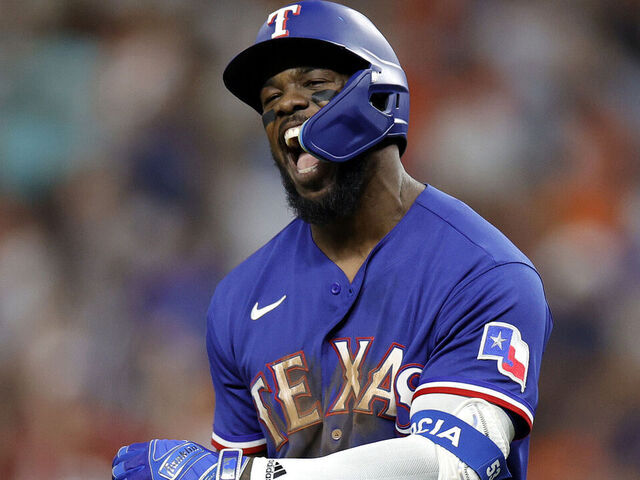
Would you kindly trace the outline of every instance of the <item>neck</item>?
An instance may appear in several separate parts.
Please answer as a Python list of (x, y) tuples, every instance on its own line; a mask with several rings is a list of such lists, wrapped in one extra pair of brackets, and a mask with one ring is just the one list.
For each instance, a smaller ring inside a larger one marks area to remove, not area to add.
[(401, 163), (396, 145), (390, 145), (381, 149), (370, 152), (366, 161), (372, 162), (372, 172), (356, 210), (351, 216), (341, 218), (327, 225), (312, 225), (311, 229), (314, 240), (320, 249), (344, 271), (348, 278), (352, 280), (369, 253), (387, 233), (392, 230), (407, 212), (425, 186), (407, 174)]

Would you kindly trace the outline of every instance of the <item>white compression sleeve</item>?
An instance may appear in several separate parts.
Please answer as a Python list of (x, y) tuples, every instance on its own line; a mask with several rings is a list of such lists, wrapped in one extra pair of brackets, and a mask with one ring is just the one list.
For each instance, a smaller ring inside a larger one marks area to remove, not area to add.
[[(349, 449), (319, 458), (309, 459), (277, 459), (255, 458), (252, 466), (250, 480), (258, 480), (346, 480), (430, 480), (471, 479), (478, 478), (476, 474), (450, 452), (419, 435), (411, 435), (407, 437), (386, 440)], [(417, 404), (412, 406), (412, 413), (417, 409), (438, 409), (458, 416), (494, 440), (506, 458), (509, 451), (509, 444), (514, 434), (513, 426), (507, 415), (498, 407), (481, 400), (451, 395), (436, 394), (419, 397)]]
[(393, 480), (438, 480), (438, 467), (435, 444), (426, 438), (416, 435), (412, 435), (408, 437), (392, 439), (352, 448), (323, 457), (308, 459), (274, 459), (255, 458), (251, 472), (251, 480), (272, 480), (276, 469), (280, 472), (287, 472), (277, 480), (358, 480), (362, 479)]

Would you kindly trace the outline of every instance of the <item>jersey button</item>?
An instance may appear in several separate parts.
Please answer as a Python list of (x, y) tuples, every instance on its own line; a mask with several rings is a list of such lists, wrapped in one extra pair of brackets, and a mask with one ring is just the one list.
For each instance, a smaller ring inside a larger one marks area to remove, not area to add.
[(341, 439), (342, 437), (342, 431), (339, 429), (335, 429), (331, 432), (331, 436), (333, 440), (337, 441)]
[(340, 292), (341, 291), (341, 287), (339, 283), (335, 282), (331, 285), (331, 289), (330, 290), (333, 295), (338, 295)]

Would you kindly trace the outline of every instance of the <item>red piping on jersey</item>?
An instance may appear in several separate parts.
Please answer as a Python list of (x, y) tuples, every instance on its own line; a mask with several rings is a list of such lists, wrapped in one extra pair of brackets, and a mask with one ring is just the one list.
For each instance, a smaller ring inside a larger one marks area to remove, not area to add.
[[(260, 452), (264, 450), (266, 450), (266, 445), (261, 445), (253, 447), (243, 448), (242, 447), (243, 454), (248, 455)], [(219, 451), (226, 448), (236, 448), (234, 447), (229, 447), (219, 443), (211, 439), (211, 443), (213, 447), (214, 446), (217, 451)]]

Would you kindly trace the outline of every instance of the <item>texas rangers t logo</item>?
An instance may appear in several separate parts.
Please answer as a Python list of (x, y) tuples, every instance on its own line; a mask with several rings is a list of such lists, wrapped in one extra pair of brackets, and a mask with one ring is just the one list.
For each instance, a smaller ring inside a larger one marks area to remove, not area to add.
[(293, 5), (282, 8), (270, 14), (267, 20), (267, 25), (271, 25), (275, 20), (275, 27), (274, 32), (271, 37), (272, 39), (274, 38), (285, 37), (289, 35), (289, 31), (286, 29), (286, 25), (288, 18), (289, 13), (293, 13), (293, 15), (299, 15), (301, 9), (301, 5), (297, 4), (298, 5)]
[(520, 332), (515, 326), (501, 322), (491, 322), (485, 325), (479, 352), (477, 358), (482, 359), (497, 360), (498, 371), (502, 374), (510, 378), (521, 386), (521, 390), (523, 393), (525, 389), (529, 360), (529, 346), (522, 340)]

